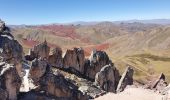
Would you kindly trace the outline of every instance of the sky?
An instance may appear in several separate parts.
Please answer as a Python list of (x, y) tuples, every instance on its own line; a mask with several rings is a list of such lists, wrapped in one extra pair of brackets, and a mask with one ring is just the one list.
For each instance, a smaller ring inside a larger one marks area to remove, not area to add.
[(4, 20), (7, 24), (19, 25), (22, 24), (40, 24), (61, 23), (67, 23), (79, 21), (113, 21), (128, 20), (137, 19), (141, 20), (150, 19), (170, 19), (170, 0), (0, 0), (0, 19)]

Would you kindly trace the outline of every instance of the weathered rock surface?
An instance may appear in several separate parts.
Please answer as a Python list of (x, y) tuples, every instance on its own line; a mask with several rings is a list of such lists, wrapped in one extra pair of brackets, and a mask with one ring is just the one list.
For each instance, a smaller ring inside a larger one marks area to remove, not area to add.
[[(58, 72), (54, 72), (49, 68), (51, 67), (47, 67), (47, 62), (45, 60), (39, 59), (35, 59), (32, 63), (32, 65), (30, 71), (30, 79), (32, 79), (34, 84), (39, 86), (38, 87), (36, 90), (37, 92), (44, 91), (45, 93), (45, 95), (43, 96), (33, 94), (29, 94), (29, 95), (33, 95), (33, 98), (48, 98), (48, 95), (50, 95), (56, 98), (58, 98), (66, 100), (86, 100), (90, 97), (84, 94), (80, 91), (79, 92), (78, 87), (71, 83), (70, 81), (66, 80), (64, 76)], [(29, 96), (27, 95), (26, 95), (27, 97)], [(30, 97), (29, 99), (31, 99)]]
[(34, 61), (33, 59), (31, 66), (29, 74), (29, 79), (30, 77), (33, 81), (33, 83), (37, 85), (42, 76), (45, 74), (47, 66), (47, 61), (42, 59), (35, 59)]
[(0, 71), (0, 91), (1, 91), (0, 95), (2, 95), (2, 97), (0, 97), (0, 98), (4, 97), (3, 99), (5, 100), (5, 98), (12, 100), (17, 100), (17, 95), (19, 92), (20, 87), (21, 83), (21, 80), (15, 67), (9, 64), (4, 64), (6, 65), (1, 66)]
[(62, 49), (58, 47), (56, 47), (53, 51), (52, 55), (49, 56), (48, 61), (51, 66), (58, 67), (62, 67), (63, 66), (62, 57)]
[(52, 73), (47, 73), (41, 80), (40, 85), (40, 89), (47, 92), (49, 94), (57, 97), (64, 98), (67, 100), (67, 99), (70, 100), (88, 100), (89, 96), (88, 96), (85, 94), (84, 94), (78, 90), (78, 87), (71, 83), (67, 80), (64, 77), (64, 76), (59, 73), (54, 74)]
[(123, 74), (124, 75), (122, 75), (117, 87), (117, 92), (120, 92), (124, 90), (127, 85), (132, 85), (133, 83), (133, 76), (134, 70), (129, 66), (128, 66)]
[(157, 91), (162, 92), (167, 86), (168, 85), (166, 81), (165, 80), (165, 76), (162, 72), (157, 78), (153, 78), (153, 80), (147, 84), (146, 83), (145, 88), (152, 89), (153, 91), (153, 89)]
[(12, 64), (16, 63), (16, 62), (21, 60), (23, 56), (23, 51), (22, 47), (14, 38), (10, 33), (9, 29), (7, 29), (9, 28), (5, 26), (5, 23), (1, 22), (0, 23), (4, 23), (0, 26), (0, 41), (1, 39), (0, 44), (0, 57), (1, 55), (4, 59), (4, 60), (9, 62), (10, 63), (14, 63)]
[(14, 39), (14, 38), (10, 33), (10, 31), (8, 27), (6, 27), (4, 22), (0, 21), (0, 55), (1, 61), (4, 61), (8, 63), (13, 64), (15, 65), (19, 75), (20, 75), (21, 78), (22, 76), (21, 77), (22, 70), (22, 66), (21, 62), (23, 57), (23, 50), (22, 46), (18, 43), (18, 41)]
[(8, 95), (7, 91), (0, 88), (0, 100), (7, 100), (8, 96)]
[(67, 68), (72, 68), (76, 70), (77, 71), (78, 71), (83, 74), (84, 72), (84, 63), (85, 59), (84, 50), (80, 48), (75, 48), (72, 50), (67, 50), (64, 56), (63, 60), (63, 64), (64, 68), (69, 69)]
[(32, 53), (33, 54), (35, 54), (30, 56), (34, 56), (36, 58), (48, 59), (50, 50), (50, 48), (47, 44), (46, 39), (44, 42), (35, 46), (34, 47), (32, 51), (31, 49)]
[(91, 98), (92, 99), (103, 95), (106, 94), (106, 91), (103, 90), (99, 88), (94, 85), (86, 85), (84, 86), (80, 86), (78, 90), (80, 90), (80, 91), (84, 93), (82, 94), (86, 94), (90, 96)]
[(101, 51), (96, 51), (94, 50), (91, 54), (91, 55), (88, 61), (87, 59), (85, 62), (85, 67), (84, 65), (85, 71), (84, 70), (85, 73), (84, 74), (91, 79), (93, 79), (94, 81), (96, 73), (100, 71), (103, 66), (111, 64), (111, 62), (107, 54), (105, 53), (107, 52)]
[[(116, 67), (115, 69), (114, 66), (110, 65), (107, 65), (103, 67), (100, 71), (100, 72), (97, 73), (95, 79), (95, 84), (101, 86), (99, 87), (108, 92), (114, 92), (115, 94), (117, 86), (117, 82), (119, 81), (119, 73), (117, 69), (116, 71)], [(116, 75), (117, 73), (118, 75)]]

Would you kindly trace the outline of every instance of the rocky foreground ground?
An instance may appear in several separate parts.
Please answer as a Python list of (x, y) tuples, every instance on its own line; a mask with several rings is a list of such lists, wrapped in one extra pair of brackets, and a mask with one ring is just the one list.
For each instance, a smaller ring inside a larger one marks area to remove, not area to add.
[(141, 84), (134, 80), (133, 79), (133, 75), (134, 71), (129, 64), (126, 69), (122, 75), (120, 75), (119, 70), (115, 67), (114, 63), (110, 60), (106, 52), (102, 51), (93, 50), (90, 57), (85, 57), (84, 50), (81, 48), (75, 48), (68, 50), (63, 54), (61, 47), (57, 47), (51, 51), (46, 40), (42, 43), (37, 45), (30, 49), (29, 54), (24, 54), (22, 46), (19, 43), (13, 36), (10, 32), (10, 28), (6, 27), (4, 22), (0, 20), (0, 100), (85, 100), (94, 99), (101, 100), (105, 99), (126, 100), (168, 100), (169, 92), (170, 91), (168, 85), (165, 80), (165, 76), (163, 73), (159, 76), (155, 78), (155, 77), (147, 84)]

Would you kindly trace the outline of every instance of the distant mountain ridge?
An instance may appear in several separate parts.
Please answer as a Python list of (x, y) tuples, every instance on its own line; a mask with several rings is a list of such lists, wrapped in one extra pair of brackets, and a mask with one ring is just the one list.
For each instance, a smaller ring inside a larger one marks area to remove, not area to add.
[(46, 26), (51, 25), (94, 25), (105, 22), (109, 22), (114, 24), (129, 23), (136, 23), (151, 24), (155, 24), (166, 25), (170, 25), (170, 19), (154, 19), (142, 20), (135, 19), (131, 20), (127, 20), (113, 21), (79, 21), (64, 23), (55, 23), (41, 24), (36, 24), (28, 25), (24, 24), (20, 25), (11, 25), (9, 24), (8, 26), (12, 27), (16, 27), (31, 26), (35, 26), (48, 25)]

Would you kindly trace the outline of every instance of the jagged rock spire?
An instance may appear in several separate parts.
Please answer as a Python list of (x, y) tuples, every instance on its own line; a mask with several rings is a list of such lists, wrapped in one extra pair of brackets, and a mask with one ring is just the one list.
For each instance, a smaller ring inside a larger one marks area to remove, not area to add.
[(45, 37), (44, 44), (45, 45), (47, 45), (47, 42)]
[(2, 32), (3, 31), (5, 27), (5, 23), (0, 19), (0, 32)]

